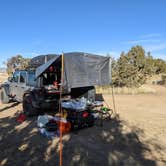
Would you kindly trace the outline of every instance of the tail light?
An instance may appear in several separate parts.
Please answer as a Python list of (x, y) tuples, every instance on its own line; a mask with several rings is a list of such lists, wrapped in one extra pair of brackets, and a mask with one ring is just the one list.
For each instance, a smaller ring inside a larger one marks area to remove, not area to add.
[(82, 115), (83, 118), (85, 118), (89, 116), (89, 113), (88, 112), (84, 112)]

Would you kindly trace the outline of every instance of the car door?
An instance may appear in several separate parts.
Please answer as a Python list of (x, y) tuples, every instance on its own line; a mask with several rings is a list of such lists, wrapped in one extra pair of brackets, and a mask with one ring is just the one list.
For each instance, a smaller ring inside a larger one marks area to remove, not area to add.
[(17, 101), (17, 94), (19, 90), (18, 87), (19, 82), (20, 72), (19, 71), (15, 71), (12, 78), (12, 82), (10, 84), (10, 95), (13, 96)]
[(19, 84), (18, 85), (17, 100), (22, 101), (23, 95), (24, 93), (28, 88), (27, 84), (26, 86), (27, 78), (27, 72), (25, 71), (20, 71)]

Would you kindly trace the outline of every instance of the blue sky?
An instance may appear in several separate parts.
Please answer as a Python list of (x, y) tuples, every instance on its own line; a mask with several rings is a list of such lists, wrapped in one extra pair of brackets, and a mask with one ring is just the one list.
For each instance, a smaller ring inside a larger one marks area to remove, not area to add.
[(164, 0), (2, 0), (0, 4), (0, 66), (2, 66), (2, 62), (15, 55), (20, 54), (26, 57), (32, 57), (41, 54), (79, 51), (102, 54), (104, 55), (108, 53), (117, 58), (122, 51), (128, 51), (133, 46), (138, 44), (143, 46), (147, 51), (151, 51), (154, 57), (166, 59), (166, 1)]

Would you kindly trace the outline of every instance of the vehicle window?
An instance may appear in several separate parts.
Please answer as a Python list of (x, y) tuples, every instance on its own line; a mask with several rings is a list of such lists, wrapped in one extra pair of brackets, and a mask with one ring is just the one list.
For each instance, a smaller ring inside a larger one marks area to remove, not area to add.
[(25, 83), (26, 81), (26, 72), (20, 72), (20, 83)]
[(36, 84), (35, 77), (35, 73), (33, 72), (29, 72), (28, 75), (27, 85), (31, 86), (35, 86)]
[(17, 71), (15, 72), (14, 72), (13, 76), (13, 80), (14, 82), (18, 82), (19, 78), (19, 72)]

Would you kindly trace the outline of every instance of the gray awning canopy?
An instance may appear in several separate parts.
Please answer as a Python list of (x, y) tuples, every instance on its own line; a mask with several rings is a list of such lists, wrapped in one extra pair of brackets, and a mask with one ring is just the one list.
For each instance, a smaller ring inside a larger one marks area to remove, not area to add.
[(37, 68), (35, 74), (36, 78), (40, 77), (41, 75), (42, 74), (54, 63), (60, 58), (60, 54), (59, 56), (57, 56), (51, 59), (47, 62)]
[[(91, 54), (76, 52), (72, 52), (74, 53), (65, 53), (64, 56), (64, 80), (63, 85), (68, 89), (80, 87), (90, 86), (99, 85), (109, 85), (111, 82), (111, 64), (110, 57), (107, 57)], [(58, 56), (50, 60), (36, 69), (36, 78), (40, 77), (42, 73), (43, 73), (52, 65), (56, 65), (61, 59), (61, 55)]]

